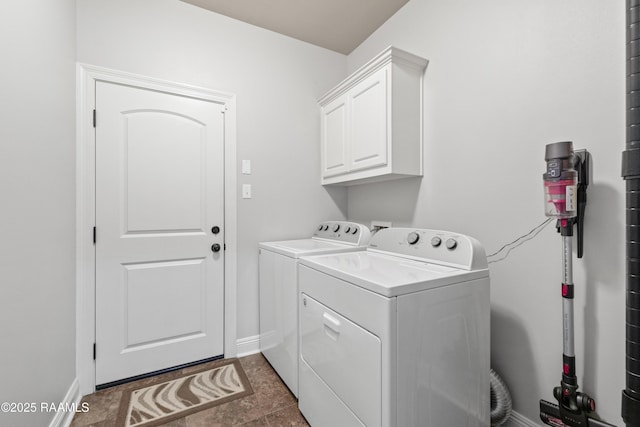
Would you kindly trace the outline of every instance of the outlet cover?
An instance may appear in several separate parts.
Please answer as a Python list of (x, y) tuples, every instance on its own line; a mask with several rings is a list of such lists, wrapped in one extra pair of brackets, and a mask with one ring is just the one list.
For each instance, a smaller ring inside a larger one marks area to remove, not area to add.
[(371, 223), (371, 230), (377, 230), (385, 228), (389, 228), (392, 227), (392, 222), (386, 221), (372, 220)]
[(251, 184), (243, 184), (242, 187), (242, 198), (245, 199), (251, 199), (252, 197), (252, 191)]

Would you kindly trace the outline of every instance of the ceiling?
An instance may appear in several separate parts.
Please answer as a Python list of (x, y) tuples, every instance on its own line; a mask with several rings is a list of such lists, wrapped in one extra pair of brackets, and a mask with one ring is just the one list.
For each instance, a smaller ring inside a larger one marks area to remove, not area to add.
[(409, 0), (181, 0), (186, 2), (235, 19), (280, 33), (294, 38), (344, 54), (348, 54), (361, 43)]

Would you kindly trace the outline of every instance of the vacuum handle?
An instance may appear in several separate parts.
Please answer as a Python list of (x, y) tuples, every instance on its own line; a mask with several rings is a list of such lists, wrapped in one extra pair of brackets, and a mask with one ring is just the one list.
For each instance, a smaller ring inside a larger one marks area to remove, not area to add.
[(590, 182), (592, 173), (591, 168), (591, 158), (590, 153), (586, 150), (583, 149), (574, 151), (574, 166), (578, 174), (577, 203), (577, 214), (575, 220), (577, 224), (577, 257), (582, 259), (583, 253), (584, 227), (584, 219), (587, 201), (587, 188)]
[(578, 189), (578, 205), (576, 223), (577, 221), (577, 258), (583, 258), (584, 226), (584, 218), (586, 207), (587, 200), (586, 189), (586, 185), (579, 184)]
[[(563, 172), (557, 172), (561, 174), (570, 171), (574, 171), (577, 184), (575, 191), (575, 195), (576, 199), (571, 211), (575, 212), (574, 216), (568, 217), (559, 217), (555, 227), (562, 236), (574, 236), (573, 226), (577, 224), (577, 257), (581, 259), (583, 255), (584, 227), (584, 222), (587, 200), (587, 188), (591, 179), (591, 158), (590, 154), (587, 150), (581, 149), (582, 150), (571, 151), (571, 156), (569, 160), (563, 160), (570, 164), (563, 164), (567, 169)], [(547, 151), (549, 151), (549, 147), (553, 148), (557, 145), (566, 143), (547, 144)], [(544, 176), (545, 181), (549, 178), (550, 174), (546, 173)], [(546, 216), (555, 216), (548, 214)]]

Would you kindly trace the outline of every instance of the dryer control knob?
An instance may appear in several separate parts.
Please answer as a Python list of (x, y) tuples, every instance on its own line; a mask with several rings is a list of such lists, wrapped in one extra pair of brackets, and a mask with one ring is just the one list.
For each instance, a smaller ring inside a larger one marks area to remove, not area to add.
[(446, 241), (446, 247), (451, 250), (455, 249), (457, 245), (457, 241), (454, 239), (451, 238)]
[(418, 233), (416, 232), (410, 232), (407, 237), (407, 241), (410, 245), (414, 245), (415, 244), (419, 241), (420, 237)]
[(441, 237), (435, 236), (431, 239), (431, 245), (434, 247), (438, 247), (441, 245), (442, 241)]
[(332, 228), (333, 232), (335, 232), (339, 231), (340, 227), (339, 223), (338, 225), (337, 223), (335, 226), (334, 224), (333, 230)]

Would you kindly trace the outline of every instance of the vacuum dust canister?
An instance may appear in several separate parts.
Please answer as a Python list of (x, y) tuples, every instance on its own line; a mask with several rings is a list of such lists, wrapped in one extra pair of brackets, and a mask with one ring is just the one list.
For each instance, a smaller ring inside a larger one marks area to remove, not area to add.
[(543, 175), (544, 186), (545, 212), (546, 216), (560, 219), (565, 218), (572, 218), (576, 216), (577, 212), (577, 190), (578, 178), (576, 170), (574, 168), (574, 159), (573, 144), (570, 142), (559, 142), (546, 145), (545, 156), (546, 165), (547, 165), (546, 171)]

